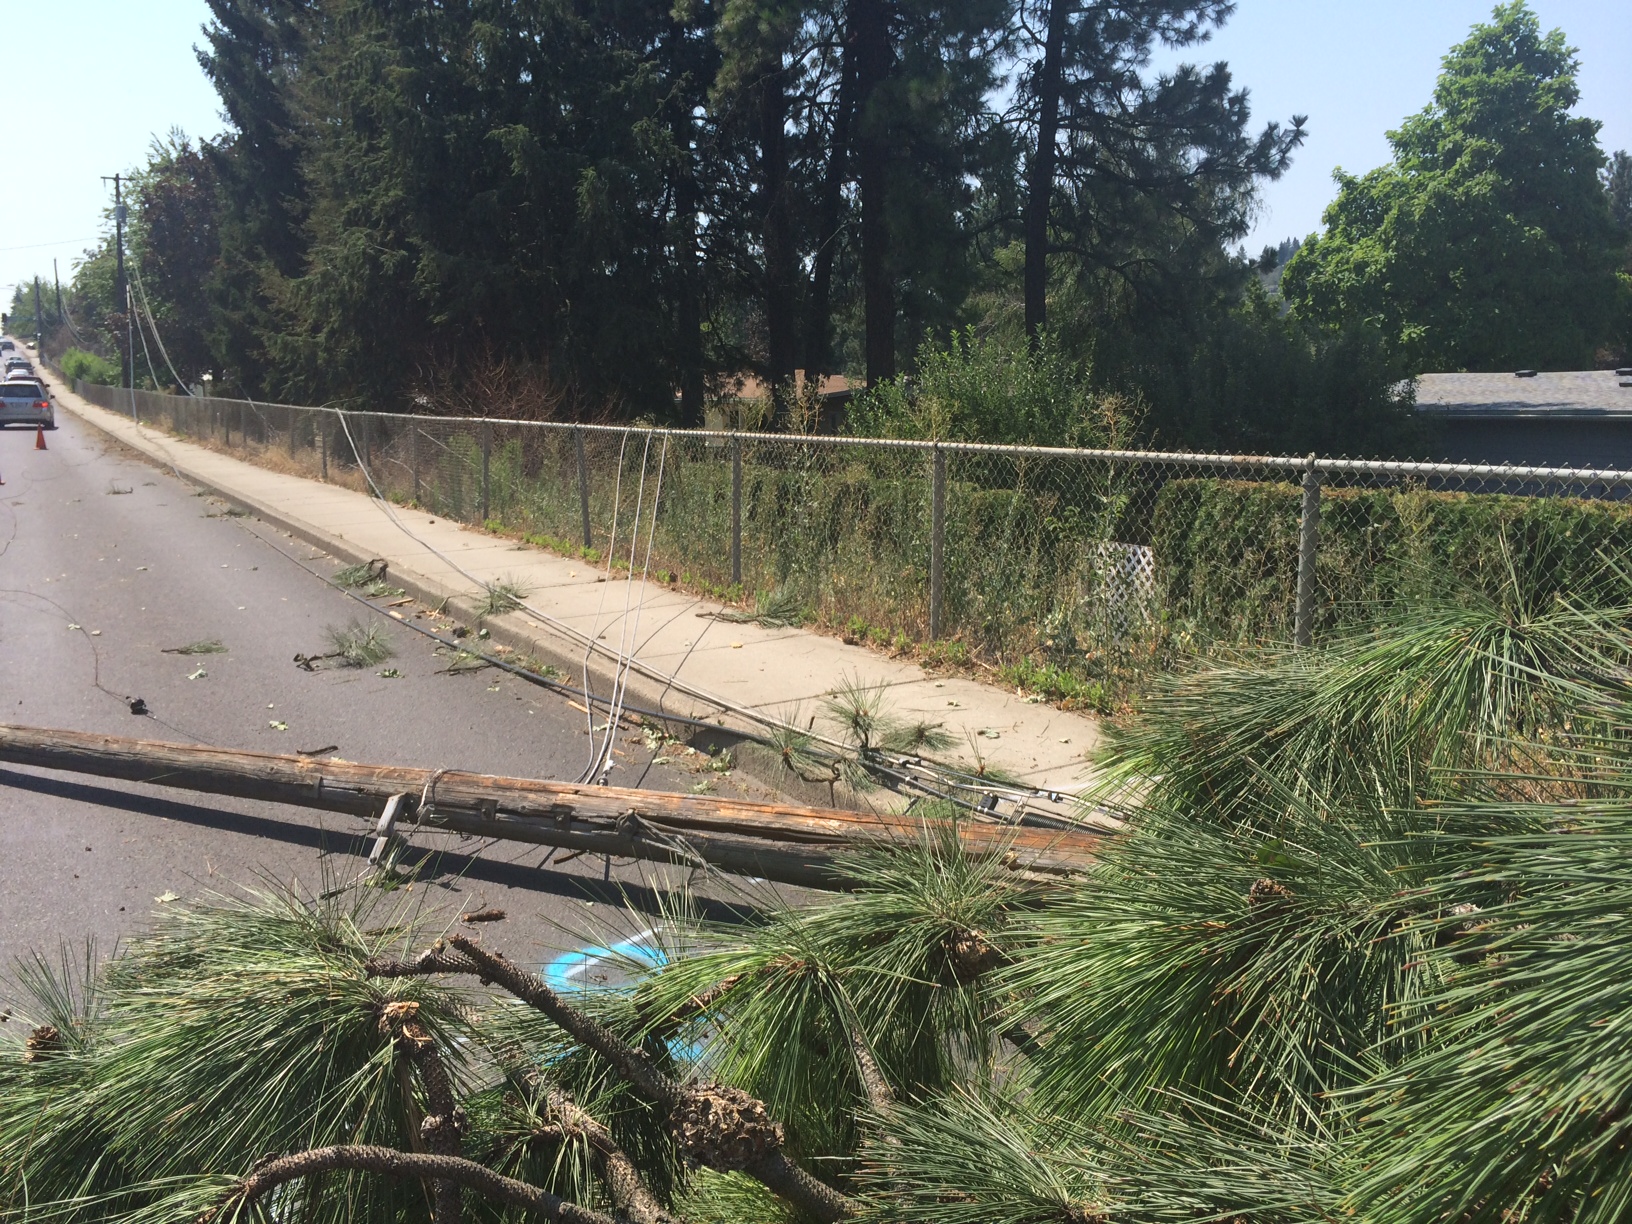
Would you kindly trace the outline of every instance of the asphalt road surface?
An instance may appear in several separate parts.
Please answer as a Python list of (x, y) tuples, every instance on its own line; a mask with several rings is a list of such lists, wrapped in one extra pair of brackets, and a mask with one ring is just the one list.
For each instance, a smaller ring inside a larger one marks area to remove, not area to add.
[[(301, 566), (331, 574), (339, 563), (261, 522), (242, 517), (59, 410), (59, 427), (39, 453), (33, 432), (0, 432), (0, 721), (275, 752), (322, 749), (347, 759), (561, 779), (577, 778), (589, 754), (584, 715), (562, 697), (494, 669), (451, 675), (433, 642), (356, 603)], [(346, 816), (0, 765), (0, 973), (19, 955), (95, 939), (102, 952), (146, 927), (155, 911), (208, 894), (276, 887), (316, 892), (355, 880), (365, 870), (371, 830)], [(408, 861), (419, 869), (414, 882), (390, 895), (451, 919), (482, 906), (505, 909), (509, 920), (485, 929), (487, 939), (517, 958), (540, 963), (581, 944), (626, 938), (650, 919), (625, 908), (622, 898), (678, 877), (676, 868), (585, 859), (545, 866), (545, 848), (422, 834)], [(679, 753), (682, 764), (652, 766), (653, 750), (637, 731), (621, 734), (614, 783), (671, 789), (711, 785), (727, 793), (765, 795), (761, 789), (707, 769), (707, 757)], [(385, 626), (395, 656), (374, 668), (301, 670), (291, 659), (327, 650), (325, 631), (354, 621)], [(166, 653), (211, 639), (227, 648), (219, 654)], [(445, 629), (427, 610), (404, 604), (398, 613)], [(127, 702), (140, 696), (150, 713), (134, 717)]]

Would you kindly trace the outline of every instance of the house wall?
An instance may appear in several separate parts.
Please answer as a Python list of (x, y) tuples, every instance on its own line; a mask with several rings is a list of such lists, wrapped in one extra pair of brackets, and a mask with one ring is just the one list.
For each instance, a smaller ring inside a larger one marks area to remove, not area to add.
[(1607, 469), (1632, 469), (1632, 416), (1556, 419), (1521, 417), (1506, 419), (1483, 417), (1446, 417), (1435, 422), (1436, 458), (1449, 462), (1504, 463), (1527, 466), (1550, 466)]

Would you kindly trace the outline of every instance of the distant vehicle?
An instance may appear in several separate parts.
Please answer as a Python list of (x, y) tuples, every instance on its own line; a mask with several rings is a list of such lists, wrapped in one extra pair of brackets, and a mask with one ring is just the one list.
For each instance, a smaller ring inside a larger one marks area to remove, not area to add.
[(16, 346), (10, 338), (0, 338), (0, 352), (7, 351), (14, 351)]
[(25, 341), (25, 347), (30, 350), (35, 350), (37, 344), (33, 341)]
[(32, 365), (25, 358), (19, 357), (7, 358), (4, 364), (5, 375), (9, 376), (15, 372), (20, 372), (30, 375), (35, 374)]
[(32, 428), (41, 426), (49, 430), (55, 430), (54, 409), (47, 391), (38, 380), (13, 377), (0, 382), (0, 428), (16, 425)]

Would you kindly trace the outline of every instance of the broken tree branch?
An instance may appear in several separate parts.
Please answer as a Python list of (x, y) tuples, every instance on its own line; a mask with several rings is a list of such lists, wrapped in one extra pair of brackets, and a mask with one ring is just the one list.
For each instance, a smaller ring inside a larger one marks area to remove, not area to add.
[[(720, 869), (808, 887), (847, 887), (843, 855), (865, 845), (915, 845), (929, 826), (943, 823), (915, 816), (753, 803), (719, 796), (697, 796), (289, 756), (180, 745), (61, 730), (46, 730), (0, 724), (0, 761), (340, 812), (374, 821), (391, 795), (405, 795), (397, 824), (534, 843), (580, 851), (695, 865), (701, 861)], [(1017, 872), (1050, 880), (1082, 874), (1096, 855), (1101, 837), (1088, 831), (1021, 828), (968, 821), (955, 825), (960, 842), (971, 856), (997, 859)], [(422, 811), (419, 800), (434, 777), (434, 801)]]
[(859, 1028), (852, 1027), (850, 1033), (851, 1044), (859, 1078), (871, 1109), (875, 1114), (884, 1115), (895, 1105), (895, 1096), (875, 1057), (869, 1044)]
[(745, 1172), (820, 1222), (835, 1222), (855, 1213), (853, 1202), (789, 1160), (782, 1148), (783, 1132), (760, 1101), (734, 1088), (714, 1084), (683, 1085), (652, 1064), (647, 1055), (565, 1001), (541, 979), (468, 937), (456, 934), (434, 943), (428, 950), (408, 963), (375, 957), (365, 967), (370, 976), (395, 977), (448, 972), (473, 974), (486, 984), (495, 984), (542, 1013), (580, 1044), (600, 1055), (633, 1089), (666, 1113), (670, 1127), (686, 1156), (712, 1169)]
[(617, 1142), (609, 1129), (580, 1106), (563, 1088), (545, 1081), (531, 1067), (523, 1073), (531, 1088), (543, 1101), (549, 1113), (566, 1135), (582, 1138), (600, 1158), (605, 1185), (617, 1210), (633, 1224), (681, 1224), (662, 1205), (633, 1161)]
[[(381, 1031), (391, 1035), (398, 1049), (418, 1067), (430, 1111), (420, 1121), (421, 1135), (432, 1154), (456, 1157), (460, 1155), (460, 1140), (465, 1124), (464, 1111), (456, 1104), (451, 1081), (434, 1038), (418, 1018), (419, 1004), (413, 1001), (386, 1003), (380, 1019)], [(460, 1224), (462, 1215), (460, 1187), (457, 1182), (442, 1177), (433, 1183), (433, 1224)]]
[(619, 1224), (615, 1217), (583, 1207), (520, 1181), (502, 1175), (474, 1161), (447, 1155), (408, 1153), (387, 1147), (358, 1145), (335, 1145), (283, 1156), (262, 1164), (236, 1187), (215, 1210), (201, 1219), (204, 1224), (221, 1217), (224, 1210), (236, 1203), (247, 1207), (278, 1187), (294, 1180), (340, 1170), (360, 1171), (403, 1179), (432, 1180), (469, 1188), (495, 1202), (520, 1207), (566, 1224)]

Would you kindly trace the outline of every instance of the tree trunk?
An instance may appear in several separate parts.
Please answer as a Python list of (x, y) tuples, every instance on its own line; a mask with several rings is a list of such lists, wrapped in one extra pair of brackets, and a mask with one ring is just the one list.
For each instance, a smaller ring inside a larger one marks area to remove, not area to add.
[(781, 56), (766, 63), (758, 86), (764, 214), (762, 236), (764, 258), (767, 347), (766, 379), (774, 398), (778, 419), (784, 414), (786, 395), (790, 392), (797, 359), (794, 303), (795, 258), (787, 183), (787, 157), (785, 129), (788, 107)]
[(695, 428), (704, 424), (704, 359), (702, 347), (700, 292), (700, 270), (697, 255), (697, 218), (699, 195), (691, 153), (692, 123), (688, 116), (676, 124), (676, 137), (681, 146), (683, 161), (675, 181), (676, 205), (675, 245), (680, 278), (677, 307), (678, 353), (680, 368), (680, 418), (682, 428)]
[[(695, 122), (685, 98), (671, 105), (671, 131), (678, 154), (673, 179), (675, 204), (674, 247), (680, 283), (676, 302), (677, 351), (680, 394), (680, 423), (683, 428), (700, 427), (704, 422), (703, 404), (705, 391), (701, 307), (701, 272), (697, 251), (697, 217), (700, 201), (695, 154)], [(678, 48), (684, 45), (686, 32), (678, 23), (670, 27), (670, 38)]]
[(888, 170), (888, 124), (878, 92), (889, 75), (892, 57), (886, 0), (851, 0), (850, 20), (855, 33), (857, 60), (857, 176), (860, 193), (862, 265), (865, 324), (865, 358), (867, 383), (870, 387), (895, 375), (894, 329), (895, 297), (891, 269), (887, 208)]
[(830, 371), (831, 282), (838, 241), (844, 183), (848, 174), (850, 136), (855, 100), (856, 61), (854, 31), (847, 29), (842, 42), (840, 80), (832, 129), (829, 166), (821, 200), (819, 231), (810, 292), (805, 365), (807, 378), (818, 379)]
[(1027, 200), (1024, 221), (1025, 260), (1024, 265), (1024, 317), (1028, 341), (1034, 348), (1047, 323), (1047, 260), (1049, 252), (1049, 221), (1056, 169), (1063, 44), (1070, 0), (1049, 0), (1043, 60), (1036, 83), (1039, 109), (1037, 141), (1028, 171)]

